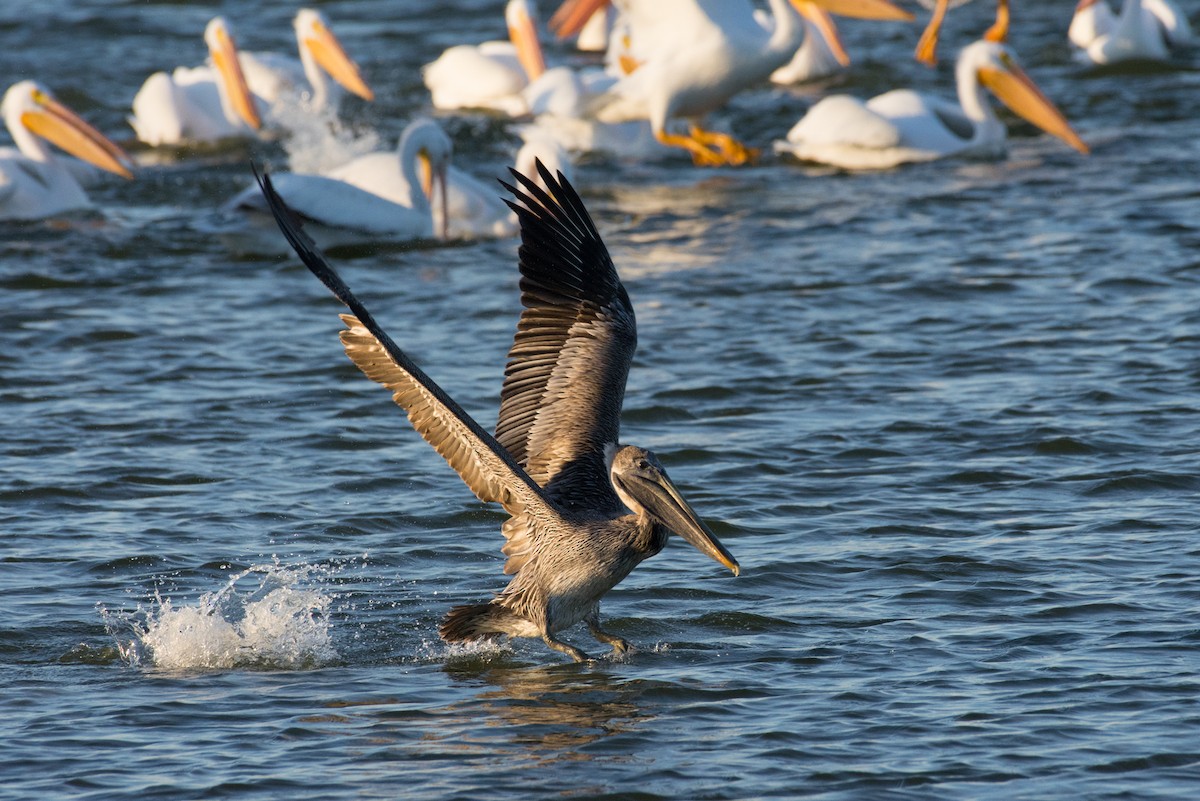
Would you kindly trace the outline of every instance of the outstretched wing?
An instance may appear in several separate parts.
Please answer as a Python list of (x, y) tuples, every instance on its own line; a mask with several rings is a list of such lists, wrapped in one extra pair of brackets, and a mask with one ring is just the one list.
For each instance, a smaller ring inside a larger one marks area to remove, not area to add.
[(504, 448), (416, 365), (389, 337), (331, 267), (318, 247), (303, 230), (299, 221), (275, 191), (268, 176), (262, 176), (259, 182), (273, 214), (284, 235), (306, 265), (354, 313), (340, 316), (349, 328), (340, 334), (347, 354), (368, 377), (391, 390), (396, 403), (404, 409), (416, 431), (442, 455), (481, 501), (500, 503), (525, 532), (532, 531), (536, 521), (548, 522), (557, 518), (557, 513), (544, 497), (543, 492)]
[(568, 508), (579, 504), (598, 511), (621, 508), (607, 476), (605, 446), (617, 443), (625, 383), (636, 345), (636, 325), (633, 309), (608, 252), (580, 198), (560, 172), (556, 179), (539, 161), (537, 166), (545, 191), (530, 178), (511, 171), (523, 190), (504, 184), (520, 203), (507, 201), (519, 217), (521, 232), (520, 260), (522, 313), (507, 364), (496, 438), (556, 503)]

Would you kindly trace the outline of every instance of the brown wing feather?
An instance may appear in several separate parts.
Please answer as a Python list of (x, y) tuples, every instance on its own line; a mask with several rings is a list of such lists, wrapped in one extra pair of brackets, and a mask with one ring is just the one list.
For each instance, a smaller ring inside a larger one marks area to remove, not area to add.
[(510, 454), (411, 360), (382, 329), (328, 263), (322, 253), (264, 176), (259, 181), (280, 229), (306, 265), (354, 314), (340, 315), (348, 327), (340, 336), (348, 356), (368, 377), (391, 390), (396, 403), (405, 409), (415, 430), (440, 453), (481, 501), (500, 503), (512, 517), (504, 527), (505, 536), (519, 536), (517, 551), (521, 556), (511, 573), (520, 568), (540, 526), (558, 520), (559, 512)]
[(607, 476), (605, 445), (617, 443), (625, 383), (636, 346), (636, 324), (632, 306), (605, 246), (579, 196), (560, 173), (556, 179), (538, 162), (538, 169), (547, 191), (514, 170), (513, 174), (525, 191), (505, 184), (521, 204), (509, 203), (520, 219), (522, 243), (519, 250), (523, 310), (509, 355), (496, 434), (498, 440), (558, 504), (602, 509), (620, 507)]

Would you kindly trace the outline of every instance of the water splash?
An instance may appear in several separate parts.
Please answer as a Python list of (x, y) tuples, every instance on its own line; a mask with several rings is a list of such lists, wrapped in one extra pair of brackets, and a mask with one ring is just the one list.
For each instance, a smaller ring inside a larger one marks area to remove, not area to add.
[(383, 148), (379, 134), (371, 129), (356, 131), (346, 127), (331, 112), (315, 113), (302, 104), (279, 102), (272, 107), (272, 116), (288, 133), (283, 142), (290, 170), (297, 173), (322, 174), (357, 157)]
[(333, 645), (329, 609), (336, 597), (319, 586), (309, 586), (320, 569), (308, 565), (288, 566), (273, 563), (253, 566), (231, 577), (219, 591), (203, 594), (194, 605), (177, 605), (155, 591), (153, 606), (126, 613), (99, 610), (124, 659), (134, 666), (147, 666), (166, 671), (206, 671), (248, 667), (260, 669), (309, 669), (339, 660)]

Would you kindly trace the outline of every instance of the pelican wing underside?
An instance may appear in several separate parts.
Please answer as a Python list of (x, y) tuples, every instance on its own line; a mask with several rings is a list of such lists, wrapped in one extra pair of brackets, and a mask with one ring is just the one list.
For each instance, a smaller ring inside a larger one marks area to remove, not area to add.
[(368, 377), (391, 390), (396, 403), (405, 409), (413, 426), (448, 462), (481, 501), (500, 503), (510, 515), (523, 519), (521, 530), (535, 530), (534, 520), (553, 518), (557, 513), (544, 497), (541, 490), (500, 444), (419, 368), (391, 339), (328, 264), (323, 254), (272, 187), (269, 175), (259, 179), (272, 211), (283, 233), (306, 265), (354, 314), (341, 316), (349, 328), (340, 334), (347, 354)]
[(523, 310), (509, 355), (496, 432), (497, 439), (559, 505), (568, 508), (578, 503), (595, 512), (621, 509), (607, 475), (605, 447), (618, 441), (620, 416), (626, 380), (636, 345), (636, 324), (632, 306), (607, 251), (581, 199), (561, 174), (556, 178), (539, 162), (537, 166), (547, 191), (520, 173), (512, 172), (524, 190), (507, 186), (520, 203), (509, 202), (520, 220), (522, 241), (519, 251)]

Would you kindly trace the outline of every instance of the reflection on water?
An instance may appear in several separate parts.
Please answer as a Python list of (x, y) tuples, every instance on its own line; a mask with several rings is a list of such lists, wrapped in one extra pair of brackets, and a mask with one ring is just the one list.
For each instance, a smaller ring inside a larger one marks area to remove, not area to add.
[(582, 761), (598, 759), (630, 759), (628, 754), (599, 755), (585, 749), (614, 735), (625, 733), (651, 718), (637, 703), (640, 690), (601, 669), (581, 669), (573, 664), (535, 667), (479, 667), (451, 662), (444, 667), (447, 675), (461, 683), (483, 686), (462, 709), (473, 724), (481, 723), (491, 731), (479, 730), (472, 736), (491, 741), (497, 730), (516, 748), (520, 756), (539, 766), (562, 761)]

